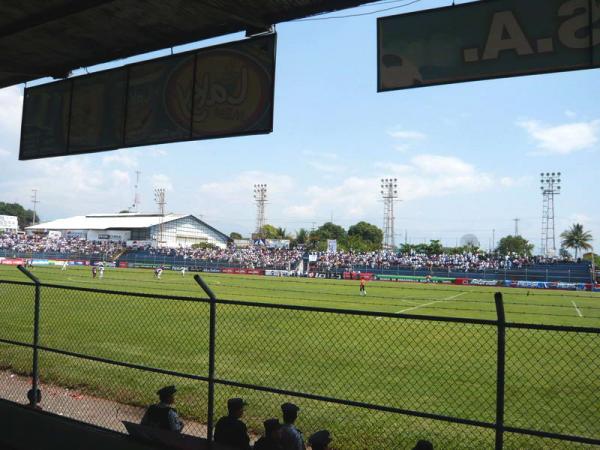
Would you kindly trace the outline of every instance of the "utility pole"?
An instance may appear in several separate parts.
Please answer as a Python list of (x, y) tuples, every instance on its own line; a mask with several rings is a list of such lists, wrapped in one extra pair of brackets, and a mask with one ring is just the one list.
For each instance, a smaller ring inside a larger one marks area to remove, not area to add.
[(541, 237), (541, 254), (547, 257), (556, 255), (555, 219), (554, 196), (560, 194), (561, 190), (561, 172), (540, 173), (540, 188), (542, 193), (543, 199), (542, 226)]
[(158, 245), (159, 247), (164, 241), (164, 227), (163, 222), (165, 214), (166, 197), (165, 199), (166, 190), (163, 188), (158, 188), (154, 190), (154, 195), (155, 201), (158, 206), (160, 217), (159, 222)]
[(37, 196), (38, 192), (38, 189), (32, 189), (32, 194), (31, 198), (33, 205), (33, 216), (32, 225), (36, 225), (37, 211), (37, 204), (40, 203)]
[(492, 229), (492, 253), (495, 249), (495, 229)]
[(519, 223), (520, 219), (518, 218), (513, 219), (513, 220), (515, 223), (515, 229), (514, 236), (519, 236)]
[(134, 198), (133, 203), (131, 209), (131, 211), (136, 213), (139, 212), (139, 206), (141, 202), (140, 200), (139, 191), (138, 193), (140, 179), (141, 175), (141, 171), (137, 170), (135, 171), (136, 175), (136, 182), (134, 188)]
[(266, 220), (265, 213), (265, 206), (267, 202), (267, 184), (254, 184), (254, 197), (257, 208), (256, 223), (256, 229), (255, 233), (261, 238), (263, 237), (263, 229), (265, 225)]
[(394, 209), (394, 202), (398, 199), (397, 182), (396, 178), (386, 178), (381, 180), (381, 193), (384, 203), (384, 249), (391, 250), (395, 247), (395, 237), (394, 226), (395, 222)]

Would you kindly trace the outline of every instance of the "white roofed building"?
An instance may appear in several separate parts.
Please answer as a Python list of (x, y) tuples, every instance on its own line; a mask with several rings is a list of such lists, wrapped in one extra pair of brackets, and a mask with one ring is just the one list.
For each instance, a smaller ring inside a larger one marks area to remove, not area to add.
[(140, 244), (146, 243), (155, 247), (189, 247), (194, 244), (203, 243), (211, 244), (225, 249), (229, 241), (228, 236), (212, 227), (193, 215), (168, 214), (120, 213), (118, 214), (92, 214), (61, 219), (30, 226), (25, 229), (29, 233), (37, 233), (60, 232), (63, 237), (77, 237), (91, 241), (115, 241)]

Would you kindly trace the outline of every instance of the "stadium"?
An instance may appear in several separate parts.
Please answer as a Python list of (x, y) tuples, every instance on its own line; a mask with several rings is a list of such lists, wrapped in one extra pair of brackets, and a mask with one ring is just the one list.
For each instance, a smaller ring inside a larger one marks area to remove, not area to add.
[[(440, 8), (433, 0), (313, 0), (237, 2), (62, 1), (0, 4), (0, 168), (8, 168), (0, 179), (0, 447), (10, 450), (150, 449), (279, 450), (588, 449), (600, 448), (600, 259), (592, 245), (598, 233), (597, 209), (589, 203), (599, 132), (598, 105), (571, 72), (597, 68), (596, 1), (553, 0), (461, 2)], [(364, 94), (363, 54), (376, 61), (376, 93)], [(370, 53), (363, 46), (377, 13), (376, 33)], [(541, 75), (510, 90), (522, 75)], [(153, 196), (156, 205), (140, 207), (141, 198)], [(553, 99), (558, 84), (567, 93)], [(21, 121), (13, 120), (16, 99)]]

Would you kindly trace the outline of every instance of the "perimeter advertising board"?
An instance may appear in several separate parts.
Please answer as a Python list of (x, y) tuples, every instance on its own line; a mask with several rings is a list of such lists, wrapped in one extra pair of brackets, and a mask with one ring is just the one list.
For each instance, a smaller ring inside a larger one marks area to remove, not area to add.
[(533, 74), (600, 67), (600, 0), (485, 0), (476, 2), (387, 17), (378, 19), (378, 92), (431, 85)]
[(18, 231), (18, 218), (15, 216), (4, 215), (0, 215), (0, 231)]
[(223, 137), (271, 133), (273, 126), (273, 112), (276, 36), (272, 34), (143, 62), (25, 89), (19, 160), (111, 150), (126, 147)]

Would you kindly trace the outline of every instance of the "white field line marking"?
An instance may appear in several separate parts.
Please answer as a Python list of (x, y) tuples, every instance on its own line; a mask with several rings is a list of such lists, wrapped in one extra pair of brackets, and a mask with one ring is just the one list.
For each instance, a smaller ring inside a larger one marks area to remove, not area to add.
[(413, 310), (424, 307), (430, 305), (442, 302), (451, 300), (459, 297), (467, 293), (468, 292), (461, 292), (461, 293), (442, 299), (435, 301), (434, 301), (419, 305), (399, 311), (398, 311), (394, 314), (398, 314)]
[(576, 311), (579, 316), (579, 317), (583, 317), (583, 316), (580, 310), (577, 306), (575, 302), (572, 300), (571, 302), (574, 307)]
[[(419, 304), (416, 306), (395, 312), (395, 314), (398, 314), (413, 310), (433, 304), (451, 300), (459, 297), (467, 293), (469, 293), (465, 291), (455, 295), (442, 299), (435, 301), (430, 302), (423, 304)], [(384, 318), (380, 317), (377, 317), (376, 320), (381, 320)]]

